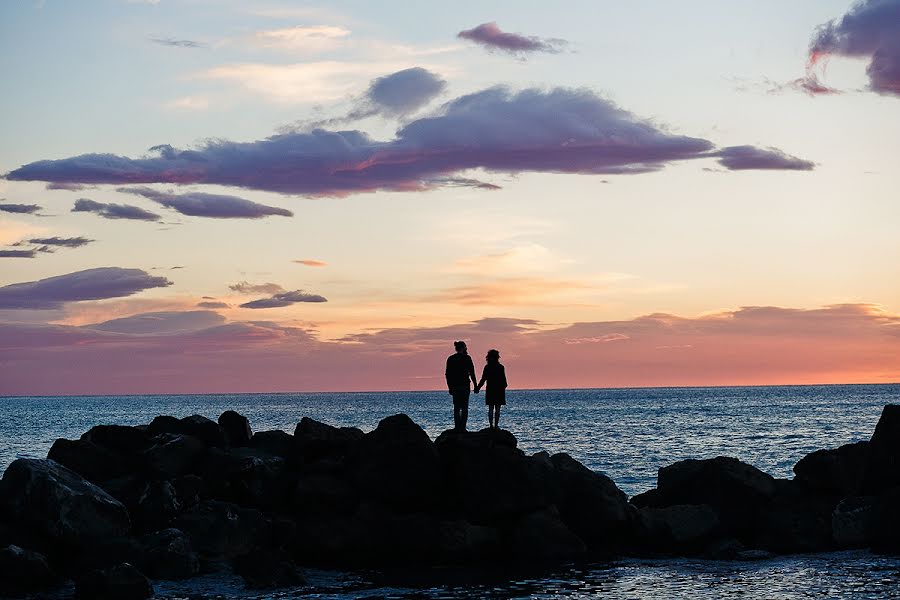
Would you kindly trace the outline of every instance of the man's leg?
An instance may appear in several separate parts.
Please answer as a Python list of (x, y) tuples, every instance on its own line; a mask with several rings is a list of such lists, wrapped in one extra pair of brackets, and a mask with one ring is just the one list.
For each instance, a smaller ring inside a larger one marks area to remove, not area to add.
[(461, 402), (460, 407), (460, 419), (461, 425), (460, 429), (464, 431), (466, 428), (468, 416), (469, 401), (468, 397)]

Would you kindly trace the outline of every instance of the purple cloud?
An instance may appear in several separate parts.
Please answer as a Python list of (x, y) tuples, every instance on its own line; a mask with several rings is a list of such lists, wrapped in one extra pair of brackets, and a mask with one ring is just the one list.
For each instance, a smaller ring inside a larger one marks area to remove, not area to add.
[(821, 26), (814, 37), (810, 47), (810, 67), (830, 55), (836, 55), (870, 59), (866, 70), (870, 89), (881, 94), (900, 96), (900, 0), (862, 0), (852, 6), (846, 14)]
[(200, 330), (225, 324), (225, 317), (211, 311), (202, 311), (178, 311), (143, 313), (90, 325), (83, 326), (91, 330), (129, 334), (169, 334)]
[(0, 249), (0, 258), (36, 258), (37, 254), (40, 250), (39, 249), (17, 250)]
[(18, 214), (33, 214), (43, 209), (40, 206), (31, 204), (22, 204), (6, 203), (4, 204), (0, 204), (0, 212), (4, 212)]
[(89, 300), (96, 300), (129, 296), (147, 289), (170, 286), (172, 282), (165, 278), (152, 276), (143, 270), (114, 267), (102, 267), (75, 272), (34, 281), (14, 284), (0, 287), (0, 308), (9, 309), (54, 309), (62, 307), (65, 303)]
[(136, 206), (123, 204), (105, 203), (98, 202), (85, 198), (77, 199), (71, 212), (91, 212), (108, 219), (122, 219), (152, 221), (157, 221), (161, 219), (161, 216)]
[[(447, 103), (436, 116), (417, 119), (402, 127), (392, 141), (378, 142), (359, 131), (334, 131), (288, 132), (253, 142), (209, 141), (197, 150), (178, 150), (165, 144), (151, 149), (157, 154), (135, 159), (107, 154), (88, 154), (65, 159), (33, 162), (8, 173), (7, 179), (117, 184), (130, 183), (214, 184), (310, 196), (336, 196), (380, 190), (417, 191), (439, 187), (443, 178), (458, 182), (470, 168), (504, 173), (535, 172), (594, 174), (631, 174), (657, 171), (676, 161), (718, 157), (709, 140), (674, 134), (638, 117), (590, 91), (559, 88), (548, 90), (528, 89), (515, 93), (500, 86), (464, 96)], [(783, 168), (797, 169), (799, 165), (786, 163)]]
[(456, 37), (472, 41), (491, 50), (497, 50), (519, 55), (532, 52), (558, 53), (566, 43), (563, 39), (548, 39), (506, 32), (502, 31), (495, 22), (487, 22), (469, 30), (460, 31)]
[(764, 149), (746, 145), (727, 147), (720, 150), (715, 154), (719, 157), (719, 163), (731, 170), (802, 170), (806, 171), (815, 169), (815, 163), (789, 155), (775, 148)]
[(254, 309), (274, 308), (288, 306), (297, 303), (320, 303), (327, 302), (327, 299), (320, 295), (306, 293), (301, 290), (296, 290), (277, 293), (270, 297), (256, 300), (241, 304), (240, 307)]
[(397, 117), (406, 115), (415, 112), (423, 107), (444, 91), (447, 82), (435, 74), (421, 67), (415, 67), (396, 72), (376, 79), (370, 85), (365, 96), (370, 108), (374, 113)]
[(53, 236), (55, 237), (43, 238), (33, 238), (28, 240), (29, 243), (34, 244), (52, 246), (71, 248), (75, 248), (84, 246), (95, 241), (95, 240), (83, 237), (62, 238)]
[(232, 284), (228, 286), (230, 290), (244, 294), (257, 294), (261, 293), (272, 294), (280, 293), (285, 291), (283, 287), (275, 283), (251, 284), (245, 281), (242, 281), (235, 284)]
[(272, 215), (292, 217), (293, 213), (286, 209), (259, 204), (236, 196), (193, 192), (181, 194), (165, 193), (145, 187), (118, 188), (119, 192), (142, 196), (185, 215), (212, 218), (241, 218), (256, 219)]
[(218, 301), (203, 301), (196, 304), (196, 306), (200, 308), (213, 309), (217, 309), (230, 308), (230, 305), (224, 302)]

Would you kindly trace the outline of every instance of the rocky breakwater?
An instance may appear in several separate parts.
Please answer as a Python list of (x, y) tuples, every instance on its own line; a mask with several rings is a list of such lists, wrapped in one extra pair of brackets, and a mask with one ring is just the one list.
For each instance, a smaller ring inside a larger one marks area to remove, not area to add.
[(304, 417), (292, 434), (281, 431), (252, 432), (247, 418), (228, 410), (215, 422), (203, 417), (158, 417), (144, 426), (98, 425), (76, 440), (56, 440), (46, 459), (18, 459), (7, 468), (0, 489), (0, 596), (22, 595), (74, 580), (76, 596), (95, 600), (151, 597), (153, 580), (184, 579), (208, 572), (231, 570), (243, 577), (249, 587), (302, 586), (302, 566), (346, 569), (468, 564), (509, 560), (520, 565), (628, 555), (697, 555), (715, 558), (754, 558), (776, 553), (869, 547), (882, 551), (900, 551), (900, 406), (887, 406), (871, 441), (811, 453), (796, 465), (794, 480), (778, 480), (732, 457), (682, 461), (660, 469), (657, 488), (628, 500), (609, 478), (582, 465), (567, 454), (524, 454), (509, 431), (444, 432), (434, 441), (406, 415), (387, 417), (372, 432), (334, 427)]

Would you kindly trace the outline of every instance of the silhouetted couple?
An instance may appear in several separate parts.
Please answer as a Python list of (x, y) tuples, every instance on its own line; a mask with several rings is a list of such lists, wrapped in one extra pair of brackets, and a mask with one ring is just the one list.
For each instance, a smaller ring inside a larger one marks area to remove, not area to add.
[(505, 395), (507, 384), (504, 366), (499, 362), (500, 352), (493, 348), (486, 354), (486, 364), (483, 370), (481, 381), (477, 381), (473, 362), (467, 351), (467, 347), (464, 341), (455, 341), (454, 345), (456, 352), (447, 359), (445, 374), (449, 392), (453, 399), (454, 411), (454, 426), (457, 431), (464, 431), (467, 423), (470, 391), (469, 381), (471, 380), (476, 395), (486, 383), (485, 403), (488, 407), (489, 425), (491, 429), (499, 428), (500, 408), (506, 404)]

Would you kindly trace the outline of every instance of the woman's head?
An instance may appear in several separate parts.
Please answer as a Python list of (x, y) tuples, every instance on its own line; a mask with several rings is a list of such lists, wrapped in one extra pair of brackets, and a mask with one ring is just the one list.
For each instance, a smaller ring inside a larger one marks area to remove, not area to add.
[(498, 362), (500, 358), (500, 354), (498, 350), (492, 349), (487, 352), (486, 357), (487, 362)]

